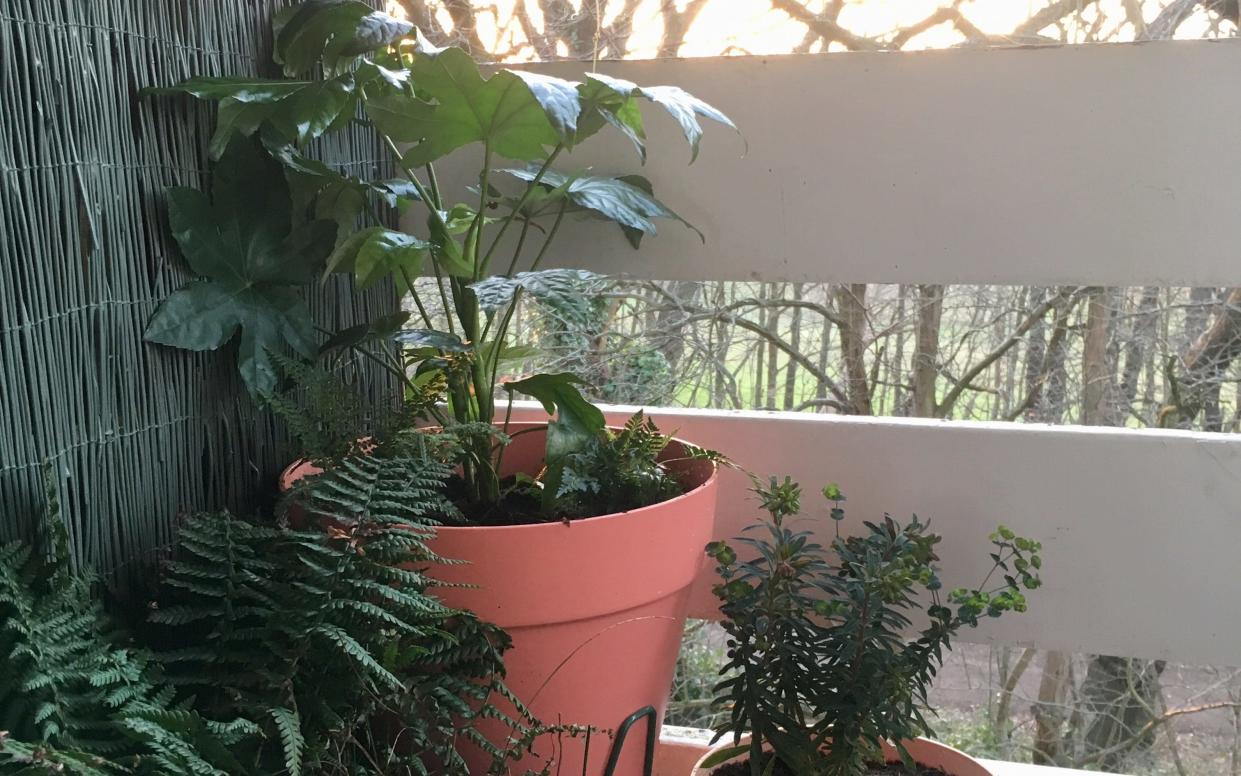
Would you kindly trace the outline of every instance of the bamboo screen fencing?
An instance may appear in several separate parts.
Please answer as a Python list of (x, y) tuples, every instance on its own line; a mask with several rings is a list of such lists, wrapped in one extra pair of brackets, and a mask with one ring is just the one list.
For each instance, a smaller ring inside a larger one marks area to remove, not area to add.
[[(250, 401), (236, 376), (233, 352), (190, 354), (143, 343), (144, 324), (159, 302), (188, 277), (169, 237), (162, 193), (169, 185), (203, 185), (212, 111), (182, 99), (138, 97), (142, 86), (171, 84), (192, 74), (270, 73), (270, 18), (279, 0), (0, 0), (0, 542), (26, 532), (42, 503), (42, 470), (48, 462), (57, 482), (76, 558), (105, 574), (138, 567), (170, 538), (179, 513), (210, 508), (248, 509), (272, 489), (274, 475), (291, 455), (277, 424)], [(391, 287), (359, 299), (341, 285), (329, 287), (311, 302), (319, 325), (336, 328), (397, 306)], [(361, 166), (384, 165), (377, 146), (360, 133), (322, 149), (325, 160)], [(371, 375), (360, 374), (370, 391), (389, 390)]]

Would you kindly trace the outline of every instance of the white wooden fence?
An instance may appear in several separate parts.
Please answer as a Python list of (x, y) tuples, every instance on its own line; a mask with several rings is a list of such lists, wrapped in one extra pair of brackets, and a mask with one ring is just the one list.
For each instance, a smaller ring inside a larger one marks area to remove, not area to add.
[[(577, 228), (559, 253), (565, 263), (654, 278), (783, 279), (837, 282), (1241, 285), (1236, 213), (1241, 200), (1241, 40), (1037, 49), (607, 63), (600, 70), (639, 82), (679, 84), (728, 112), (743, 129), (750, 150), (727, 131), (710, 131), (695, 166), (671, 122), (648, 111), (652, 153), (646, 172), (663, 198), (706, 231), (707, 244), (672, 224), (635, 253), (608, 227)], [(1045, 587), (1031, 595), (1031, 612), (985, 627), (976, 637), (1039, 647), (1223, 665), (1241, 664), (1241, 437), (1195, 433), (759, 413), (679, 410), (659, 412), (661, 424), (758, 472), (794, 476), (812, 493), (831, 480), (847, 492), (849, 521), (916, 512), (946, 535), (943, 557), (949, 584), (974, 582), (987, 562), (986, 535), (1000, 521), (1045, 543)], [(716, 532), (730, 537), (757, 515), (742, 478), (730, 475), (721, 499)], [(606, 151), (572, 160), (608, 171), (636, 166), (624, 139)], [(714, 610), (703, 578), (695, 613), (709, 617)], [(569, 77), (581, 72), (576, 65), (545, 65), (539, 69)], [(832, 530), (820, 503), (812, 516), (823, 531)]]

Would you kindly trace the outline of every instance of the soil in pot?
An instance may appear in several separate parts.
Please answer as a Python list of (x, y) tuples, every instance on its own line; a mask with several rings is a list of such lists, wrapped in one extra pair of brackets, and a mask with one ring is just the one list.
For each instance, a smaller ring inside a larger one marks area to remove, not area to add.
[[(942, 770), (932, 767), (918, 766), (916, 771), (911, 773), (903, 764), (898, 763), (873, 766), (867, 773), (868, 776), (951, 776)], [(726, 763), (712, 771), (710, 776), (750, 776), (750, 768), (748, 760)], [(780, 762), (773, 770), (772, 776), (799, 776)]]

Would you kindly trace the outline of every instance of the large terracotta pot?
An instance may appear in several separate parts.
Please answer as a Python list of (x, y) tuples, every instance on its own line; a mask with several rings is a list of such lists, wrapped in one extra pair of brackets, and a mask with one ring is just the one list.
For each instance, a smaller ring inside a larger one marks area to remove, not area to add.
[[(967, 754), (946, 745), (924, 738), (904, 741), (907, 750), (918, 764), (928, 767), (938, 767), (950, 776), (995, 776), (994, 772)], [(722, 747), (718, 746), (704, 753), (692, 771), (691, 776), (709, 776), (726, 763), (709, 768), (702, 767), (702, 763), (715, 751)], [(900, 758), (894, 748), (883, 741), (882, 745), (887, 762), (899, 762)], [(746, 759), (746, 754), (728, 762)], [(730, 742), (720, 746), (731, 746)]]
[[(431, 547), (439, 554), (468, 564), (436, 567), (430, 573), (445, 582), (472, 585), (468, 588), (443, 588), (439, 595), (450, 606), (467, 609), (507, 630), (514, 643), (505, 656), (508, 686), (543, 722), (582, 724), (611, 731), (640, 707), (655, 706), (661, 723), (680, 645), (690, 589), (704, 562), (703, 548), (711, 540), (716, 498), (716, 467), (708, 461), (696, 460), (671, 464), (687, 489), (681, 497), (629, 512), (561, 523), (496, 527), (440, 527)], [(546, 431), (537, 424), (511, 424), (509, 432), (523, 431), (504, 452), (502, 476), (537, 473), (542, 465)], [(531, 758), (511, 768), (518, 775), (554, 756), (563, 773), (583, 774), (584, 740), (563, 738), (537, 742), (538, 760)], [(645, 723), (632, 729), (614, 776), (637, 776), (642, 773)], [(602, 776), (612, 742), (596, 735), (589, 745), (588, 776)], [(314, 471), (304, 465), (290, 467), (281, 478), (282, 488)], [(482, 731), (494, 740), (502, 740), (506, 729), (498, 725)], [(475, 772), (484, 773), (482, 758), (467, 752)], [(678, 458), (682, 446), (674, 441), (663, 457)]]

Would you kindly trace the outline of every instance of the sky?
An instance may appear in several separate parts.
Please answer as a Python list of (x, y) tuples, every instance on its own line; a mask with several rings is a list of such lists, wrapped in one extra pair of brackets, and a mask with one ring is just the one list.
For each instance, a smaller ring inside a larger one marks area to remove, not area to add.
[[(780, 11), (773, 10), (770, 0), (709, 0), (689, 31), (679, 56), (687, 57), (712, 56), (723, 54), (780, 54), (792, 52), (801, 42), (807, 28)], [(880, 38), (925, 18), (948, 0), (846, 0), (838, 21), (857, 35)], [(1122, 0), (1102, 0), (1086, 6), (1067, 32), (1050, 28), (1042, 34), (1059, 39), (1063, 36), (1071, 43), (1091, 40), (1132, 41), (1135, 31), (1125, 18)], [(960, 10), (977, 27), (989, 35), (1004, 35), (1047, 4), (1047, 0), (962, 0)], [(514, 16), (514, 0), (475, 0), (481, 40), (489, 44), (499, 39), (504, 50), (512, 47), (513, 37), (521, 34)], [(628, 59), (654, 57), (664, 28), (659, 8), (664, 0), (644, 0), (637, 10)], [(911, 39), (904, 49), (912, 50), (950, 47), (964, 42), (964, 36), (948, 24), (941, 24)], [(1199, 10), (1179, 28), (1177, 38), (1211, 37), (1210, 18)], [(1146, 21), (1152, 21), (1169, 0), (1131, 0), (1139, 5)], [(537, 2), (525, 0), (536, 26), (542, 26)], [(611, 0), (604, 20), (605, 26), (624, 3)], [(800, 0), (817, 13), (826, 0)], [(442, 8), (438, 15), (444, 28), (451, 29), (452, 20)], [(1230, 22), (1223, 22), (1220, 32), (1226, 35), (1235, 32)], [(533, 55), (527, 47), (516, 59), (528, 59)], [(575, 6), (596, 0), (570, 0)], [(682, 9), (687, 0), (672, 0)], [(819, 44), (811, 49), (812, 53), (823, 50)], [(440, 3), (427, 2), (433, 8)]]

